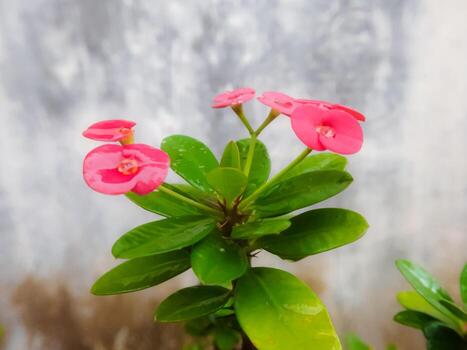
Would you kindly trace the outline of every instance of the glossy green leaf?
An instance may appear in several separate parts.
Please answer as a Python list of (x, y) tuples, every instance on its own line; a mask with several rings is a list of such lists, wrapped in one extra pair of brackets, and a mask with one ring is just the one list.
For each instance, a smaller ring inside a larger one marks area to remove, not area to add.
[(96, 295), (107, 295), (131, 292), (148, 288), (161, 283), (185, 271), (190, 268), (190, 253), (180, 250), (162, 254), (140, 258), (130, 260), (119, 265), (106, 273), (98, 279), (92, 287), (91, 292)]
[(346, 341), (348, 348), (348, 350), (371, 350), (370, 346), (368, 345), (356, 335), (354, 334), (348, 334), (346, 337)]
[(248, 260), (245, 252), (235, 243), (224, 239), (218, 234), (211, 234), (193, 247), (191, 258), (192, 267), (194, 272), (201, 282), (205, 284), (221, 284), (232, 281), (244, 274), (248, 267)]
[(457, 328), (459, 328), (460, 320), (439, 302), (442, 300), (453, 301), (449, 295), (431, 275), (421, 267), (407, 260), (397, 260), (396, 265), (402, 274), (412, 287), (430, 304), (441, 313), (446, 316), (446, 318), (451, 320), (451, 324), (457, 324)]
[(467, 264), (465, 264), (463, 270), (461, 274), (460, 281), (460, 287), (461, 297), (465, 307), (467, 310)]
[(190, 246), (199, 241), (215, 229), (215, 224), (213, 219), (202, 216), (184, 216), (180, 217), (174, 217), (148, 223), (137, 227), (128, 232), (118, 239), (112, 248), (112, 254), (117, 258), (134, 258), (147, 256), (171, 251)]
[(427, 340), (427, 350), (467, 350), (467, 341), (460, 336), (450, 328), (440, 322), (435, 321), (429, 324), (425, 327), (423, 331), (425, 336)]
[(281, 177), (281, 181), (282, 180), (306, 173), (323, 170), (336, 170), (341, 171), (345, 170), (347, 163), (347, 159), (343, 156), (337, 154), (331, 153), (320, 153), (313, 155), (309, 156)]
[(163, 184), (167, 187), (176, 192), (196, 201), (201, 202), (205, 204), (217, 204), (217, 198), (214, 193), (210, 192), (204, 192), (188, 184)]
[(197, 188), (203, 191), (212, 191), (206, 179), (206, 175), (211, 171), (219, 166), (217, 159), (208, 147), (201, 142), (188, 136), (180, 135), (174, 135), (165, 138), (162, 142), (161, 147), (170, 157), (171, 167), (174, 171), (192, 185)]
[(235, 292), (235, 308), (238, 320), (242, 328), (257, 348), (263, 350), (306, 349), (327, 349), (340, 350), (341, 346), (325, 307), (309, 287), (290, 273), (272, 268), (253, 268), (238, 280)]
[(143, 195), (143, 196), (130, 192), (125, 195), (134, 203), (146, 210), (166, 217), (203, 214), (203, 212), (199, 209), (177, 199), (165, 193), (158, 191)]
[(162, 322), (170, 322), (183, 321), (207, 315), (216, 311), (222, 307), (229, 298), (230, 290), (217, 286), (196, 286), (194, 287), (184, 288), (171, 295), (162, 302), (157, 309), (155, 315), (155, 320)]
[[(256, 140), (255, 148), (253, 157), (252, 164), (248, 178), (248, 184), (245, 193), (246, 196), (250, 194), (257, 188), (261, 185), (266, 182), (269, 177), (271, 169), (271, 163), (269, 155), (266, 147), (260, 140)], [(248, 152), (250, 145), (250, 139), (244, 139), (237, 141), (237, 143), (240, 152), (241, 164), (242, 169), (244, 168), (246, 161)]]
[(298, 260), (310, 255), (316, 254), (348, 244), (362, 237), (368, 227), (366, 220), (359, 214), (350, 210), (333, 208), (323, 208), (309, 211), (301, 214), (291, 219), (292, 225), (280, 234), (275, 236), (266, 236), (258, 240), (257, 245), (262, 248), (285, 259)]
[(235, 239), (255, 239), (265, 235), (278, 234), (283, 231), (290, 227), (291, 223), (289, 219), (277, 218), (271, 219), (263, 219), (239, 225), (233, 227), (231, 237)]
[(451, 319), (442, 313), (425, 300), (421, 295), (414, 291), (404, 291), (397, 294), (397, 299), (400, 304), (407, 309), (424, 313), (444, 322), (454, 327), (457, 326)]
[(349, 173), (341, 171), (329, 170), (317, 171), (296, 176), (277, 183), (268, 191), (256, 200), (254, 206), (258, 215), (263, 217), (274, 216), (291, 212), (298, 209), (307, 207), (329, 198), (339, 193), (349, 186), (353, 179)]
[(234, 310), (227, 308), (222, 308), (214, 313), (215, 316), (219, 318), (222, 317), (226, 317), (234, 314), (235, 312)]
[(467, 313), (460, 308), (454, 303), (446, 300), (440, 300), (440, 303), (447, 309), (455, 316), (459, 319), (465, 322), (467, 322)]
[(216, 168), (210, 172), (207, 176), (207, 180), (210, 186), (222, 197), (226, 199), (229, 204), (244, 191), (247, 185), (247, 179), (245, 175), (239, 170), (234, 168)]
[(214, 332), (214, 341), (216, 345), (218, 350), (234, 350), (236, 346), (241, 340), (241, 334), (237, 331), (233, 329), (224, 327), (218, 327)]
[(236, 142), (234, 141), (230, 141), (226, 146), (223, 153), (220, 164), (221, 167), (229, 167), (239, 169), (241, 169), (241, 167), (240, 152)]
[(406, 326), (418, 329), (422, 329), (431, 322), (437, 319), (424, 313), (416, 311), (410, 310), (405, 310), (398, 313), (394, 316), (394, 321)]
[(454, 301), (445, 290), (441, 286), (438, 281), (435, 280), (433, 276), (421, 267), (408, 260), (401, 259), (396, 261), (396, 266), (412, 287), (429, 301), (428, 299), (434, 299), (438, 300), (443, 299), (450, 301)]

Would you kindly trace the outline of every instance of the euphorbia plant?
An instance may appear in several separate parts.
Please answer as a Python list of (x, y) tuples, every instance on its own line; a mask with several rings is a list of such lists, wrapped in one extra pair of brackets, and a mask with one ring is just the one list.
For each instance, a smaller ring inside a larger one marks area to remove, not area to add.
[[(321, 101), (297, 99), (275, 92), (264, 93), (258, 100), (272, 109), (257, 130), (253, 128), (243, 111), (242, 104), (254, 98), (255, 91), (249, 87), (220, 94), (214, 99), (213, 108), (231, 107), (246, 128), (250, 137), (228, 142), (219, 160), (204, 143), (188, 136), (175, 135), (164, 138), (160, 150), (147, 145), (133, 143), (133, 123), (120, 120), (99, 122), (91, 126), (83, 135), (96, 140), (117, 141), (122, 144), (106, 144), (91, 151), (84, 160), (84, 178), (91, 188), (104, 194), (124, 194), (134, 203), (147, 210), (165, 217), (136, 227), (119, 238), (112, 248), (114, 257), (127, 260), (99, 278), (91, 289), (95, 295), (105, 295), (131, 292), (155, 286), (191, 268), (200, 281), (199, 285), (179, 290), (163, 301), (155, 312), (155, 320), (162, 322), (185, 322), (189, 334), (206, 338), (199, 341), (198, 348), (205, 344), (223, 350), (239, 348), (272, 350), (327, 349), (342, 349), (325, 307), (310, 287), (288, 272), (266, 267), (252, 267), (252, 260), (260, 250), (266, 250), (282, 258), (295, 261), (353, 242), (363, 235), (368, 225), (360, 214), (346, 209), (326, 208), (295, 212), (332, 197), (347, 188), (353, 179), (345, 169), (347, 161), (341, 154), (353, 154), (361, 148), (363, 135), (360, 123), (364, 118), (362, 114), (348, 107)], [(290, 164), (270, 178), (270, 160), (266, 146), (257, 137), (280, 114), (290, 117), (293, 130), (306, 147)], [(164, 183), (169, 164), (172, 170), (187, 182), (182, 184)], [(330, 150), (335, 153), (321, 153), (309, 156), (312, 149), (318, 151)]]

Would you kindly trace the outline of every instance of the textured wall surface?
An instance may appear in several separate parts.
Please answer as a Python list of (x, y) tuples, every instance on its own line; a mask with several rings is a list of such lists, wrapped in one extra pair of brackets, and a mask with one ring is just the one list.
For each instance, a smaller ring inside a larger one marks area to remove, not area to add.
[[(151, 218), (122, 198), (102, 196), (87, 189), (81, 178), (81, 160), (94, 143), (79, 136), (82, 130), (94, 120), (122, 117), (137, 121), (137, 139), (157, 146), (166, 134), (185, 133), (200, 138), (220, 153), (224, 143), (244, 132), (231, 112), (210, 110), (210, 98), (221, 90), (246, 84), (260, 91), (279, 90), (298, 97), (320, 98), (355, 106), (367, 115), (365, 149), (350, 158), (350, 169), (356, 180), (349, 190), (324, 205), (338, 205), (364, 212), (372, 228), (360, 242), (292, 265), (263, 254), (258, 264), (268, 263), (294, 270), (320, 292), (341, 334), (355, 330), (379, 348), (392, 339), (412, 350), (420, 346), (419, 335), (395, 325), (390, 318), (397, 310), (394, 293), (406, 287), (393, 265), (394, 259), (405, 256), (430, 268), (456, 295), (457, 276), (467, 257), (467, 137), (467, 2), (463, 0), (360, 0), (224, 0), (188, 1), (98, 0), (0, 0), (0, 187), (0, 320), (7, 325), (7, 349), (40, 348), (41, 341), (25, 345), (27, 334), (10, 299), (15, 287), (33, 274), (46, 281), (61, 280), (76, 294), (85, 294), (93, 279), (111, 265), (110, 245), (122, 232)], [(303, 148), (292, 133), (285, 117), (264, 132), (264, 140), (271, 149), (275, 171)], [(245, 108), (256, 124), (260, 123), (268, 109), (252, 102)], [(186, 273), (177, 283), (188, 283), (192, 277)]]

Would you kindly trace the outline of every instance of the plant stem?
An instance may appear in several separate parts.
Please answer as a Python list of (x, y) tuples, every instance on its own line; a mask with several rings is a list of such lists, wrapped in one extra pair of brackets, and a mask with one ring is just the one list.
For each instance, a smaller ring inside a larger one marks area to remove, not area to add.
[(239, 210), (244, 209), (254, 200), (262, 193), (271, 186), (274, 182), (285, 174), (291, 169), (301, 162), (312, 150), (309, 148), (307, 148), (302, 152), (290, 163), (283, 169), (268, 181), (261, 186), (249, 196), (239, 205)]
[(281, 113), (274, 109), (271, 109), (268, 116), (258, 128), (255, 132), (256, 136), (260, 136), (259, 135), (275, 118), (280, 115), (280, 114)]
[(247, 157), (243, 171), (246, 177), (248, 178), (250, 172), (253, 159), (254, 155), (255, 148), (256, 144), (257, 137), (256, 133), (253, 133), (251, 136), (249, 148), (248, 152)]
[(218, 217), (222, 217), (222, 213), (217, 210), (213, 208), (198, 202), (194, 200), (176, 192), (168, 188), (163, 184), (157, 189), (160, 191), (180, 200), (190, 205), (212, 214), (213, 214)]
[(244, 170), (244, 174), (248, 177), (251, 167), (254, 155), (254, 152), (257, 138), (262, 131), (280, 114), (279, 112), (273, 109), (271, 109), (267, 117), (263, 122), (258, 128), (257, 130), (252, 133), (250, 131), (251, 137), (250, 143)]
[(254, 131), (249, 122), (244, 114), (242, 104), (240, 104), (238, 105), (232, 106), (232, 109), (237, 115), (248, 131), (250, 135), (254, 134)]

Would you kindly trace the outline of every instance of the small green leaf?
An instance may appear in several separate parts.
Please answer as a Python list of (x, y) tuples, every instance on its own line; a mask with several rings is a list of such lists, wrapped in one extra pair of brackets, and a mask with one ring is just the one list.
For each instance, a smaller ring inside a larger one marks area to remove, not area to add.
[(467, 321), (467, 313), (460, 308), (455, 304), (452, 302), (445, 300), (440, 300), (440, 303), (447, 309), (455, 316), (461, 320), (465, 322)]
[(402, 274), (414, 289), (420, 293), (423, 296), (439, 300), (444, 299), (449, 301), (453, 301), (449, 295), (441, 286), (438, 281), (435, 280), (433, 276), (421, 267), (408, 260), (401, 259), (396, 261), (396, 265)]
[(110, 295), (131, 292), (148, 288), (161, 283), (185, 271), (190, 268), (190, 253), (180, 250), (163, 254), (139, 258), (130, 260), (119, 265), (106, 273), (98, 279), (92, 287), (91, 292), (96, 295)]
[(434, 277), (421, 267), (407, 260), (397, 260), (396, 265), (402, 274), (412, 287), (430, 304), (449, 319), (451, 320), (451, 324), (456, 324), (459, 329), (459, 321), (455, 315), (453, 315), (451, 311), (441, 304), (440, 300), (446, 300), (452, 302), (453, 300), (449, 295), (434, 278)]
[(231, 281), (239, 277), (244, 274), (248, 267), (248, 260), (244, 251), (235, 243), (224, 239), (218, 234), (211, 234), (193, 247), (191, 257), (191, 261), (194, 272), (201, 282), (205, 284), (223, 284)]
[(163, 301), (160, 304), (155, 314), (155, 320), (162, 322), (170, 322), (183, 321), (211, 314), (221, 308), (229, 298), (230, 290), (217, 286), (196, 286), (194, 287), (184, 288), (171, 295)]
[(174, 135), (165, 138), (162, 142), (161, 147), (170, 157), (172, 169), (189, 183), (200, 190), (205, 191), (212, 191), (206, 179), (206, 175), (211, 171), (219, 166), (218, 162), (214, 155), (208, 147), (201, 142), (188, 136), (180, 135)]
[(258, 349), (276, 350), (293, 349), (329, 349), (340, 350), (341, 346), (325, 307), (309, 287), (290, 273), (272, 268), (252, 268), (238, 280), (235, 292), (235, 308), (238, 320), (243, 330)]
[(292, 225), (280, 234), (275, 236), (266, 236), (257, 240), (257, 245), (278, 256), (285, 259), (298, 260), (310, 255), (316, 254), (348, 244), (362, 237), (368, 227), (366, 220), (359, 214), (349, 210), (333, 208), (323, 208), (309, 211), (301, 214), (291, 219)]
[(234, 168), (216, 168), (210, 172), (207, 176), (207, 180), (210, 186), (221, 196), (226, 199), (229, 204), (244, 191), (246, 187), (247, 183), (247, 179), (245, 175), (239, 170)]
[(460, 283), (461, 297), (465, 307), (467, 310), (467, 264), (465, 264), (460, 278)]
[(347, 345), (349, 350), (371, 350), (370, 346), (368, 345), (360, 339), (357, 335), (353, 334), (347, 334), (346, 339)]
[(221, 167), (229, 167), (239, 169), (241, 169), (241, 167), (240, 152), (236, 142), (234, 141), (230, 141), (226, 146), (223, 153), (220, 164)]
[(186, 332), (192, 336), (198, 337), (202, 336), (206, 336), (210, 331), (213, 325), (209, 316), (205, 316), (193, 319), (187, 321), (184, 327)]
[(433, 321), (425, 327), (423, 331), (425, 336), (427, 340), (427, 350), (467, 350), (467, 341), (463, 339), (460, 335), (453, 331), (453, 330), (442, 323), (437, 321)]
[(227, 308), (222, 308), (214, 313), (214, 315), (218, 318), (229, 316), (235, 314), (235, 311), (231, 309)]
[(341, 171), (331, 170), (317, 171), (296, 176), (277, 183), (268, 191), (256, 200), (254, 206), (258, 215), (264, 217), (275, 216), (283, 214), (318, 203), (339, 193), (349, 186), (353, 179), (349, 173)]
[(323, 170), (336, 170), (341, 171), (345, 170), (347, 163), (347, 159), (340, 155), (332, 153), (320, 153), (318, 154), (309, 156), (281, 177), (281, 181), (282, 180), (306, 173)]
[[(269, 177), (271, 169), (271, 163), (269, 155), (266, 147), (260, 140), (256, 140), (255, 148), (253, 156), (252, 164), (248, 178), (248, 185), (244, 195), (248, 196), (250, 194), (261, 185), (266, 182)], [(242, 169), (244, 168), (246, 161), (248, 152), (250, 145), (250, 139), (244, 139), (237, 141), (237, 143), (240, 152), (241, 164)]]
[(241, 334), (237, 331), (233, 329), (224, 327), (220, 327), (214, 330), (214, 341), (216, 345), (219, 350), (233, 350), (240, 341), (241, 339)]
[(146, 210), (166, 217), (190, 215), (202, 214), (203, 212), (199, 209), (168, 195), (164, 192), (156, 191), (143, 196), (130, 192), (125, 195), (134, 203)]
[(207, 235), (214, 230), (215, 226), (213, 219), (202, 216), (183, 216), (181, 217), (174, 217), (148, 223), (137, 227), (131, 230), (118, 239), (112, 248), (112, 254), (117, 258), (134, 258), (147, 256), (171, 251), (190, 246), (202, 239)]
[(277, 234), (285, 230), (290, 227), (291, 223), (289, 219), (277, 218), (272, 219), (264, 219), (251, 222), (243, 224), (233, 227), (231, 237), (235, 239), (255, 239), (266, 235)]
[(418, 329), (422, 329), (429, 323), (437, 319), (433, 318), (433, 317), (421, 312), (410, 310), (405, 310), (398, 313), (394, 316), (394, 321), (406, 326)]
[(420, 295), (414, 291), (405, 291), (397, 293), (397, 299), (400, 304), (407, 309), (419, 312), (424, 313), (455, 327), (457, 325), (448, 317), (447, 317), (437, 309), (429, 303)]

